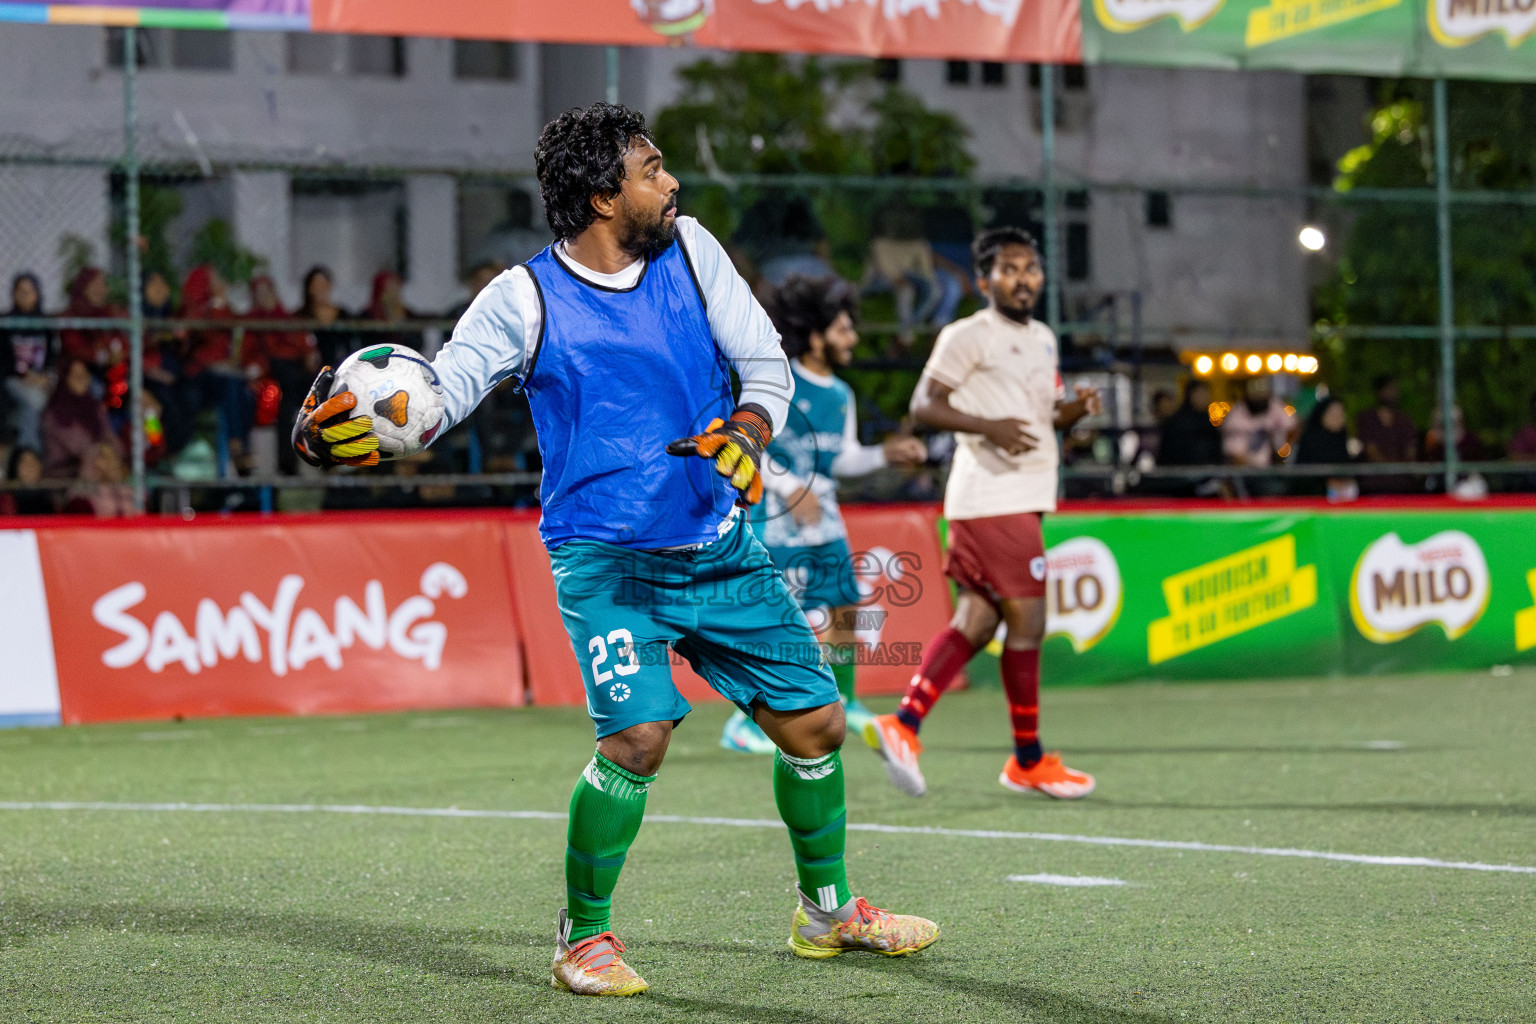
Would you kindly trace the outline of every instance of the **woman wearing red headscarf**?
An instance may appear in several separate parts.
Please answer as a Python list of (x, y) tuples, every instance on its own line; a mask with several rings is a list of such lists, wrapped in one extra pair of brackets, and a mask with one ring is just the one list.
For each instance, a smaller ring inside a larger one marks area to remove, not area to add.
[[(125, 331), (72, 328), (60, 331), (62, 353), (65, 357), (81, 361), (95, 374), (103, 377), (111, 367), (126, 361), (129, 351), (129, 341)], [(64, 316), (71, 318), (92, 318), (127, 317), (126, 310), (110, 304), (107, 277), (100, 268), (86, 266), (78, 272), (70, 285), (68, 306)]]
[[(405, 324), (410, 320), (416, 318), (416, 314), (405, 306), (401, 293), (402, 279), (396, 271), (385, 270), (377, 273), (373, 279), (370, 304), (366, 313), (366, 319), (392, 324)], [(389, 343), (401, 345), (415, 349), (420, 347), (421, 339), (418, 331), (405, 330), (397, 332), (370, 332), (363, 337), (370, 343)]]

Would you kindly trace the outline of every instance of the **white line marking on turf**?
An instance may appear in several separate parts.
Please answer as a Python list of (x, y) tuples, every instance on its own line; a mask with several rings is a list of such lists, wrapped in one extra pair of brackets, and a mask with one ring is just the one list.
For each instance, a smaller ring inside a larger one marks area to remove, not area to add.
[(1344, 746), (1357, 749), (1376, 751), (1399, 751), (1405, 749), (1407, 744), (1401, 741), (1391, 740), (1370, 740), (1343, 744)]
[(1008, 875), (1007, 880), (1013, 882), (1025, 882), (1065, 887), (1125, 886), (1129, 883), (1119, 879), (1088, 876), (1068, 876), (1042, 873), (1027, 875)]
[[(1072, 843), (1101, 846), (1144, 848), (1311, 859), (1384, 866), (1420, 867), (1536, 875), (1536, 866), (1440, 860), (1435, 858), (1357, 854), (1289, 848), (1257, 847), (1184, 841), (1086, 835), (854, 823), (848, 823), (847, 830), (888, 834)], [(479, 819), (566, 820), (565, 812), (407, 807), (367, 805), (84, 802), (46, 801), (38, 802), (0, 802), (0, 811), (120, 811), (235, 813), (314, 813)], [(775, 820), (664, 815), (646, 815), (646, 822), (684, 825), (783, 829), (783, 822)]]

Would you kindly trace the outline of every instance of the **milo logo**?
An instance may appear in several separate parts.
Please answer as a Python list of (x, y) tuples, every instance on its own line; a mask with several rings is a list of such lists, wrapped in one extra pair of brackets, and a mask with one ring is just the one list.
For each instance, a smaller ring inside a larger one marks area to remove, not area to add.
[(1352, 617), (1359, 632), (1374, 643), (1394, 643), (1431, 624), (1438, 624), (1452, 641), (1464, 634), (1480, 619), (1489, 602), (1490, 578), (1485, 556), (1475, 541), (1463, 531), (1442, 531), (1415, 545), (1405, 544), (1394, 531), (1369, 545), (1357, 561), (1351, 581), (1349, 598)]
[(1069, 637), (1076, 652), (1081, 653), (1096, 645), (1113, 627), (1119, 616), (1123, 602), (1123, 585), (1117, 561), (1108, 546), (1099, 539), (1085, 536), (1069, 539), (1046, 551), (1047, 636), (1059, 635)]
[(1536, 0), (1429, 0), (1427, 17), (1430, 31), (1435, 40), (1443, 46), (1456, 47), (1463, 46), (1482, 36), (1495, 32), (1502, 32), (1509, 47), (1513, 48), (1536, 31)]

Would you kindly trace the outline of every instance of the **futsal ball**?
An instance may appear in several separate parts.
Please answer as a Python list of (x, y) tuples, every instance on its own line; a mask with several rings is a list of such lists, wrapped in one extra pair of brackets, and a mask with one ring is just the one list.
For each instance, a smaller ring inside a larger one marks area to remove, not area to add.
[(356, 413), (370, 415), (379, 443), (380, 460), (404, 459), (423, 450), (442, 429), (445, 415), (445, 401), (442, 387), (430, 362), (410, 348), (395, 344), (381, 344), (362, 349), (347, 357), (337, 369), (333, 395), (347, 390), (357, 397)]

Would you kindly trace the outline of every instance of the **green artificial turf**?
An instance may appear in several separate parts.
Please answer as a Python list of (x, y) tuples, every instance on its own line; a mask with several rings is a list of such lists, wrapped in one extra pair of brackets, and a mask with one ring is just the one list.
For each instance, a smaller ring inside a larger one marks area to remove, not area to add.
[[(562, 897), (563, 821), (294, 812), (0, 809), (0, 1022), (185, 1021), (760, 1021), (787, 1024), (869, 1022), (1512, 1021), (1536, 1020), (1536, 875), (1010, 838), (850, 832), (849, 863), (855, 890), (879, 905), (934, 917), (945, 929), (938, 945), (905, 960), (854, 953), (821, 963), (794, 959), (784, 946), (792, 904), (790, 847), (780, 829), (653, 821), (640, 832), (615, 901), (615, 927), (652, 991), (633, 1000), (592, 1001), (548, 988), (554, 914)], [(1140, 838), (1536, 866), (1536, 673), (1047, 690), (1043, 738), (1100, 781), (1095, 795), (1074, 804), (1019, 797), (996, 784), (1009, 736), (1000, 692), (977, 690), (947, 696), (924, 729), (930, 796), (914, 801), (890, 788), (874, 755), (851, 743), (846, 753), (850, 820), (863, 823)], [(0, 732), (0, 801), (313, 804), (563, 812), (574, 778), (591, 753), (590, 726), (579, 708), (341, 718), (220, 720)], [(716, 748), (724, 706), (700, 707), (679, 732), (648, 805), (651, 815), (774, 818), (768, 761)], [(1065, 888), (1007, 880), (1035, 873), (1122, 879), (1121, 887)]]

